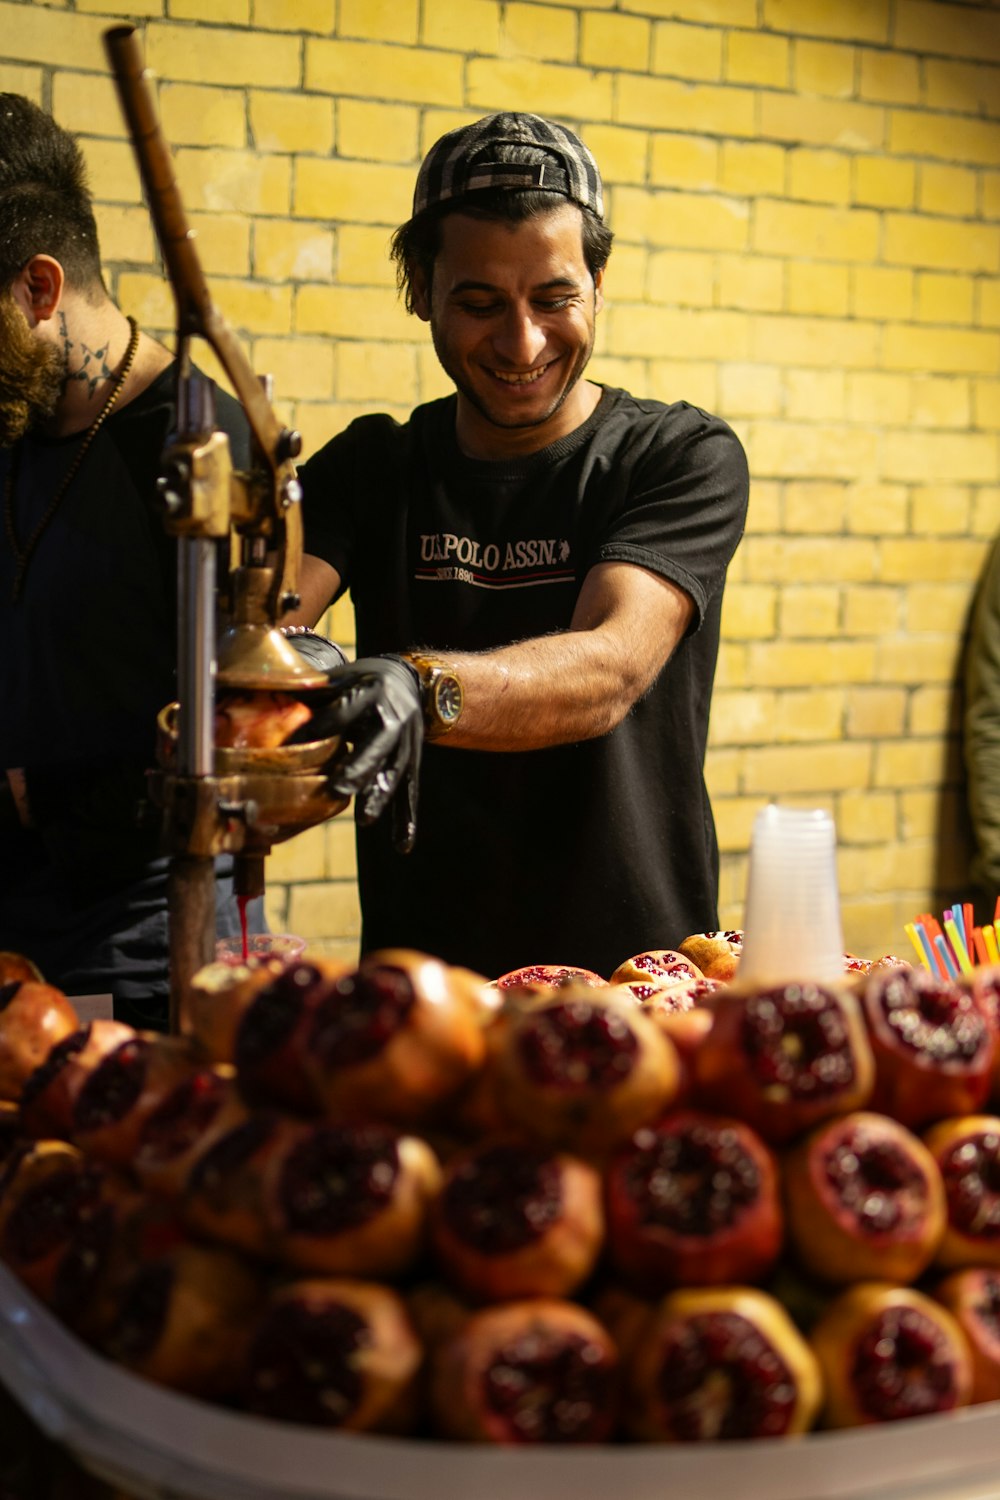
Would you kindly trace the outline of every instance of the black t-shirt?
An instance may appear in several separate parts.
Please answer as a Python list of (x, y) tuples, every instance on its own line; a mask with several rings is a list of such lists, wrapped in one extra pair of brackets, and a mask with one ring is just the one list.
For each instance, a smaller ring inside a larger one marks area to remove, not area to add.
[(397, 944), (417, 947), (493, 976), (528, 962), (578, 964), (608, 975), (621, 960), (647, 947), (666, 947), (716, 923), (717, 845), (702, 773), (725, 572), (743, 529), (748, 475), (742, 447), (725, 423), (681, 402), (668, 406), (607, 388), (592, 416), (575, 432), (528, 458), (499, 462), (469, 460), (455, 443), (455, 397), (418, 408), (404, 427), (383, 416), (358, 419), (304, 466), (306, 550), (329, 560), (351, 591), (357, 619), (358, 654), (423, 647), (476, 651), (568, 628), (582, 581), (594, 563), (631, 562), (670, 579), (694, 600), (693, 622), (653, 687), (613, 732), (596, 739), (539, 751), (496, 754), (430, 744), (425, 749), (416, 850), (408, 857), (394, 853), (387, 820), (358, 833), (359, 877), (366, 949)]
[[(5, 532), (0, 537), (0, 768), (26, 767), (31, 802), (51, 859), (100, 867), (104, 852), (120, 837), (126, 864), (136, 865), (151, 854), (154, 838), (141, 839), (135, 831), (134, 808), (143, 788), (143, 768), (154, 763), (156, 714), (176, 696), (176, 540), (167, 534), (155, 487), (163, 450), (174, 421), (175, 368), (171, 364), (141, 394), (106, 420), (33, 551), (19, 600), (12, 599), (16, 563)], [(14, 532), (22, 548), (48, 507), (82, 442), (82, 434), (55, 441), (32, 435), (18, 444), (13, 513)], [(217, 396), (218, 424), (229, 433), (235, 466), (246, 468), (250, 456), (245, 419), (237, 402), (221, 391)], [(5, 491), (13, 450), (0, 450), (0, 491)]]

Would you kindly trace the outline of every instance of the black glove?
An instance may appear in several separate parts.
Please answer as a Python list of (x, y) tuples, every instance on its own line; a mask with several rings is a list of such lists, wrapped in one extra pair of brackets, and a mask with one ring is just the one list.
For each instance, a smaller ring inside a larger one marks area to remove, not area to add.
[(330, 769), (331, 786), (341, 795), (354, 796), (356, 821), (365, 826), (375, 821), (392, 801), (392, 839), (399, 852), (410, 853), (415, 843), (419, 774), (423, 740), (423, 716), (419, 674), (403, 657), (389, 654), (359, 659), (353, 663), (334, 662), (328, 652), (334, 652), (343, 661), (339, 648), (319, 636), (303, 634), (288, 637), (303, 656), (328, 673), (331, 696), (315, 709), (313, 719), (299, 733), (309, 732), (309, 738), (338, 734), (352, 746), (346, 755), (337, 756)]

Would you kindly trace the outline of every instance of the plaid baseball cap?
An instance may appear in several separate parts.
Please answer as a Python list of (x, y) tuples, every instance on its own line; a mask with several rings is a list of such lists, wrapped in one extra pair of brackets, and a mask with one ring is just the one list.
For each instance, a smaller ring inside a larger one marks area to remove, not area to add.
[[(588, 208), (602, 219), (604, 210), (602, 184), (596, 161), (582, 141), (570, 129), (534, 114), (503, 111), (443, 135), (428, 152), (418, 173), (413, 202), (413, 216), (428, 208), (481, 189), (539, 189), (559, 194)], [(498, 161), (497, 146), (533, 146), (546, 154), (546, 159), (530, 163)]]

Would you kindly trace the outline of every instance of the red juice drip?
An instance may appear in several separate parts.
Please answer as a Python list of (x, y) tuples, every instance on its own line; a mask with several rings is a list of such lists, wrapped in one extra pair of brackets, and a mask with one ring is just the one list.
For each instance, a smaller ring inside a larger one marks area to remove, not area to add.
[(245, 964), (248, 960), (249, 954), (247, 908), (251, 897), (244, 895), (238, 895), (236, 899), (239, 912), (242, 943), (242, 957)]

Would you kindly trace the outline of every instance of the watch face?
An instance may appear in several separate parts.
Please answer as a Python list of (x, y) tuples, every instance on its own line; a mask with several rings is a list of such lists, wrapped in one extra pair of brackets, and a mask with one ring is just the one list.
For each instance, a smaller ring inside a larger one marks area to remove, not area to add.
[(447, 675), (440, 678), (436, 685), (435, 694), (435, 702), (438, 715), (443, 722), (449, 726), (455, 723), (461, 714), (463, 703), (463, 690), (457, 678)]

